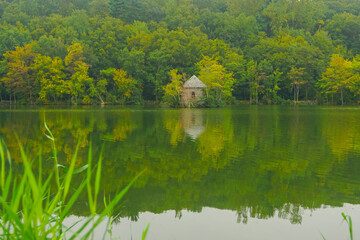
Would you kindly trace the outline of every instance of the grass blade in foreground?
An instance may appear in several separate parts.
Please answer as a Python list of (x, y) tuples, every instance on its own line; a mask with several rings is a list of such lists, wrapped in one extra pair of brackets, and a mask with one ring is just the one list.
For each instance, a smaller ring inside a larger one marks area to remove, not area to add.
[[(77, 150), (72, 158), (69, 169), (66, 171), (64, 176), (60, 176), (57, 165), (58, 159), (53, 136), (47, 127), (50, 136), (49, 139), (53, 142), (54, 166), (55, 174), (50, 174), (46, 179), (38, 178), (32, 169), (34, 161), (27, 157), (20, 142), (19, 147), (24, 166), (24, 174), (20, 178), (15, 176), (11, 164), (11, 158), (4, 143), (0, 140), (0, 188), (1, 192), (0, 201), (0, 239), (88, 239), (91, 234), (96, 230), (96, 228), (113, 210), (136, 180), (143, 173), (141, 173), (106, 205), (104, 210), (97, 215), (97, 220), (94, 219), (96, 212), (96, 199), (98, 199), (100, 184), (101, 166), (102, 162), (101, 155), (96, 167), (91, 169), (92, 156), (89, 156), (89, 164), (80, 168), (79, 172), (75, 170), (75, 166)], [(79, 230), (73, 234), (63, 223), (77, 199), (87, 186), (91, 216), (89, 221), (76, 224)], [(73, 174), (83, 172), (87, 169), (84, 179), (74, 192), (71, 187)], [(95, 179), (95, 188), (91, 188), (91, 176), (93, 171), (96, 172)], [(55, 181), (58, 187), (55, 193), (50, 187), (53, 180)], [(41, 156), (39, 156), (39, 170), (41, 170)], [(92, 155), (90, 147), (89, 155)]]
[(344, 213), (342, 213), (343, 219), (343, 220), (347, 222), (349, 228), (350, 238), (352, 240), (353, 240), (353, 234), (352, 221), (351, 217), (347, 215)]

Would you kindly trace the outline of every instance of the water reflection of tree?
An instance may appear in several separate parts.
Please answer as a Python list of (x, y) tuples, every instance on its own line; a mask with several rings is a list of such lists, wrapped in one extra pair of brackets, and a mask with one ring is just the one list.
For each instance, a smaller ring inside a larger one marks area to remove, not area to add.
[[(135, 220), (140, 212), (149, 211), (157, 213), (172, 209), (179, 213), (184, 209), (199, 212), (205, 206), (238, 211), (238, 220), (246, 224), (248, 217), (269, 218), (277, 215), (294, 223), (301, 222), (301, 208), (320, 208), (323, 204), (339, 206), (344, 202), (360, 203), (360, 175), (360, 164), (357, 160), (359, 151), (358, 140), (360, 126), (356, 121), (356, 114), (352, 113), (327, 115), (320, 112), (307, 112), (301, 109), (265, 108), (257, 107), (240, 111), (224, 110), (207, 110), (187, 111), (177, 110), (133, 111), (120, 110), (108, 111), (51, 111), (46, 113), (46, 121), (55, 135), (59, 156), (65, 164), (73, 153), (79, 140), (79, 155), (78, 166), (85, 164), (87, 160), (88, 146), (92, 141), (95, 158), (99, 155), (100, 149), (104, 144), (104, 157), (102, 183), (102, 190), (108, 197), (131, 181), (138, 172), (147, 169), (146, 175), (140, 179), (128, 195), (124, 207), (120, 208), (121, 216), (130, 216)], [(34, 156), (41, 150), (47, 160), (51, 153), (51, 146), (44, 136), (43, 112), (10, 112), (5, 114), (1, 112), (0, 125), (0, 133), (8, 145), (15, 162), (20, 162), (17, 142), (13, 136), (15, 131), (29, 154)], [(75, 214), (86, 214), (87, 210), (84, 204), (79, 204), (79, 208), (74, 209)], [(49, 173), (52, 165), (48, 163), (45, 173)], [(86, 194), (81, 199), (86, 202)]]
[(359, 116), (357, 112), (347, 110), (343, 110), (342, 114), (334, 113), (330, 113), (328, 117), (332, 119), (332, 121), (328, 121), (328, 119), (324, 118), (322, 126), (323, 131), (322, 132), (325, 137), (326, 135), (327, 142), (331, 150), (335, 155), (339, 156), (339, 160), (343, 159), (343, 156), (348, 153), (354, 151), (360, 151), (360, 130), (358, 122)]
[(112, 130), (113, 135), (113, 139), (116, 141), (121, 141), (126, 139), (128, 135), (132, 131), (134, 127), (134, 123), (131, 120), (130, 114), (129, 112), (125, 112), (122, 116), (119, 116), (118, 121), (113, 131)]

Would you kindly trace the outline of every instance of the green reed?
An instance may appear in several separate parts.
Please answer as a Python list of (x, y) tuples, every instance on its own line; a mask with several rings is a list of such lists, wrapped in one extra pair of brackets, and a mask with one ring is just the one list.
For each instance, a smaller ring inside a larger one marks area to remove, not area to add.
[[(76, 148), (76, 151), (72, 157), (69, 168), (58, 164), (57, 152), (55, 143), (55, 139), (45, 122), (45, 128), (48, 130), (46, 135), (52, 142), (54, 167), (52, 173), (44, 179), (42, 177), (42, 162), (41, 151), (38, 155), (37, 165), (34, 160), (28, 158), (19, 140), (19, 149), (22, 159), (24, 168), (24, 172), (21, 177), (15, 176), (11, 161), (11, 157), (4, 142), (0, 139), (0, 158), (1, 162), (0, 177), (0, 239), (89, 239), (93, 238), (92, 234), (100, 223), (108, 219), (108, 229), (112, 224), (111, 215), (118, 204), (129, 189), (134, 183), (141, 173), (134, 179), (122, 190), (111, 199), (106, 201), (105, 207), (101, 210), (97, 209), (97, 200), (99, 195), (102, 163), (102, 154), (100, 154), (97, 164), (93, 166), (92, 153), (91, 146), (89, 150), (88, 164), (75, 170), (75, 166), (79, 144)], [(64, 220), (68, 217), (70, 210), (80, 195), (83, 191), (87, 191), (89, 209), (91, 216), (70, 226), (64, 226)], [(83, 172), (85, 176), (81, 184), (74, 189), (71, 184), (73, 176)], [(51, 182), (56, 181), (56, 190), (51, 189)], [(34, 174), (33, 167), (38, 167), (38, 174)], [(105, 239), (107, 230), (106, 228), (103, 239)], [(59, 169), (65, 170), (60, 172)]]
[(349, 228), (350, 239), (353, 240), (353, 231), (352, 220), (350, 216), (345, 214), (346, 213), (342, 213), (343, 219), (347, 224)]

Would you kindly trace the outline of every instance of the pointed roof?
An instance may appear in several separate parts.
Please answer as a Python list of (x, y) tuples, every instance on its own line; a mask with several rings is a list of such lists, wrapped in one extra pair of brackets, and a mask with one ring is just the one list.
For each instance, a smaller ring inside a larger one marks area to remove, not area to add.
[(194, 75), (190, 78), (190, 79), (185, 82), (183, 86), (185, 87), (183, 88), (205, 88), (206, 86), (205, 84)]

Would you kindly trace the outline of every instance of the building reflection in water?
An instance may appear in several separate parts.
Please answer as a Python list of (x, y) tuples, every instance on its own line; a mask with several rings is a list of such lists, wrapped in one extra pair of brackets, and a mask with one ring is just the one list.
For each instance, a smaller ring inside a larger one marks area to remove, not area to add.
[(181, 119), (184, 130), (184, 131), (190, 138), (194, 140), (198, 139), (201, 134), (203, 133), (205, 129), (204, 124), (204, 119), (203, 115), (204, 115), (203, 111), (199, 109), (184, 109), (182, 110), (181, 111)]

